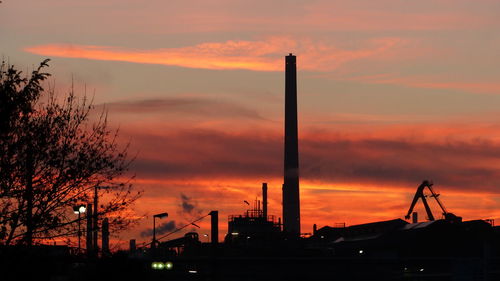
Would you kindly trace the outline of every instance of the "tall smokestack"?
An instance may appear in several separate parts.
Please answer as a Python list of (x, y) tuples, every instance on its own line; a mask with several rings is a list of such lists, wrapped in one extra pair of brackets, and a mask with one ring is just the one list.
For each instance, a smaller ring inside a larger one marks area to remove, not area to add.
[(262, 186), (263, 205), (263, 216), (267, 221), (267, 204), (268, 206), (267, 197), (267, 192), (268, 186), (267, 188), (267, 183), (263, 183)]
[(297, 93), (296, 70), (296, 57), (290, 53), (286, 58), (285, 87), (285, 137), (284, 141), (285, 145), (284, 156), (284, 174), (283, 197), (283, 221), (284, 231), (293, 237), (300, 237), (300, 210), (299, 187), (299, 172), (298, 149), (298, 136), (297, 113)]

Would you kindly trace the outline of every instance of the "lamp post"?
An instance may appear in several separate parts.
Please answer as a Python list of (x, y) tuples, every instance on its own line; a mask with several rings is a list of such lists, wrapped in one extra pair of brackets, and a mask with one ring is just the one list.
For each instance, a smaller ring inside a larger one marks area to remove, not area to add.
[(81, 214), (86, 212), (86, 206), (82, 204), (81, 205), (77, 205), (73, 206), (73, 210), (75, 214), (78, 214), (78, 253), (80, 253), (81, 249)]
[(164, 212), (166, 213), (162, 213), (154, 215), (153, 216), (153, 238), (151, 246), (151, 248), (156, 248), (156, 234), (155, 223), (155, 219), (157, 218), (161, 219), (162, 218), (168, 217), (168, 213)]

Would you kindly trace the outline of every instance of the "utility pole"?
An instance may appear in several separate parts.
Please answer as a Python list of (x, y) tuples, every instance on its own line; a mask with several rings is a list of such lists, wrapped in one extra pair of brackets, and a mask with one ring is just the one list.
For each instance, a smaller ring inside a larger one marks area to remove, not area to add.
[(105, 218), (103, 219), (102, 228), (102, 257), (107, 257), (110, 255), (109, 244), (109, 223), (107, 218)]
[(78, 205), (73, 206), (73, 209), (74, 213), (78, 215), (78, 254), (82, 253), (81, 252), (81, 214), (86, 212), (86, 206), (82, 204)]
[(86, 243), (86, 247), (87, 257), (89, 257), (93, 256), (93, 244), (92, 237), (93, 239), (92, 230), (92, 221), (93, 215), (92, 204), (87, 204), (87, 217), (86, 215), (87, 223)]
[(95, 184), (94, 191), (94, 197), (93, 206), (94, 204), (93, 213), (93, 225), (92, 229), (93, 235), (93, 250), (95, 255), (97, 256), (99, 251), (98, 240), (98, 229), (99, 231), (98, 222), (98, 190), (99, 186)]

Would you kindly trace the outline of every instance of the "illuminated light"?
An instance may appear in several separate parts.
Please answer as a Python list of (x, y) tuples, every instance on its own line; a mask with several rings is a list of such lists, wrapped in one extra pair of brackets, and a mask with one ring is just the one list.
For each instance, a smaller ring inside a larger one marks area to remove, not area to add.
[(198, 272), (195, 270), (189, 270), (188, 272), (192, 274), (196, 274)]
[(173, 263), (171, 262), (167, 262), (165, 263), (165, 267), (167, 270), (171, 270), (173, 267)]
[(359, 250), (359, 254), (363, 254), (365, 252), (363, 250)]
[(423, 272), (424, 270), (424, 268), (422, 268), (418, 271)]
[(323, 239), (325, 237), (323, 236), (319, 237)]
[(237, 232), (232, 232), (234, 233), (230, 233), (234, 236), (236, 236), (240, 234)]
[(404, 271), (408, 271), (408, 268), (406, 267), (405, 266)]
[(158, 270), (162, 270), (167, 267), (167, 269), (170, 269), (172, 266), (171, 262), (170, 268), (165, 264), (161, 262), (152, 262), (151, 267), (153, 268), (151, 269)]
[(84, 205), (75, 205), (77, 206), (73, 206), (74, 215), (75, 214), (80, 214), (85, 213), (86, 210), (86, 206)]
[(249, 239), (252, 237), (248, 236), (245, 238)]

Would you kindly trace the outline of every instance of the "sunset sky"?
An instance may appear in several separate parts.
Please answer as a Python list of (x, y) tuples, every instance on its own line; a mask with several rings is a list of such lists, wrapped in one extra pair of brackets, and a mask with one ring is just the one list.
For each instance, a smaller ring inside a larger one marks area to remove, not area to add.
[[(130, 170), (137, 175), (134, 184), (145, 193), (135, 206), (136, 213), (147, 215), (135, 229), (119, 235), (121, 240), (135, 238), (140, 242), (147, 241), (153, 213), (169, 212), (170, 217), (161, 221), (165, 230), (173, 225), (180, 226), (212, 210), (219, 210), (221, 237), (227, 228), (227, 215), (242, 213), (247, 207), (243, 200), (251, 201), (260, 196), (261, 182), (269, 182), (270, 213), (281, 217), (281, 192), (283, 162), (284, 58), (289, 52), (297, 55), (299, 136), (302, 232), (311, 232), (313, 223), (320, 227), (344, 222), (349, 225), (404, 217), (418, 184), (430, 178), (448, 210), (467, 219), (500, 218), (500, 0), (364, 0), (342, 1), (332, 0), (290, 1), (190, 0), (92, 0), (78, 1), (56, 0), (3, 0), (0, 4), (0, 54), (8, 62), (28, 71), (45, 58), (50, 58), (51, 82), (62, 95), (67, 92), (73, 79), (77, 94), (93, 96), (98, 109), (106, 106), (113, 127), (119, 126), (123, 143), (131, 141), (130, 153), (139, 155)], [(197, 232), (209, 233), (209, 220), (205, 218)], [(431, 202), (435, 215), (440, 214), (435, 202)], [(423, 208), (419, 207), (420, 217), (424, 217)]]

